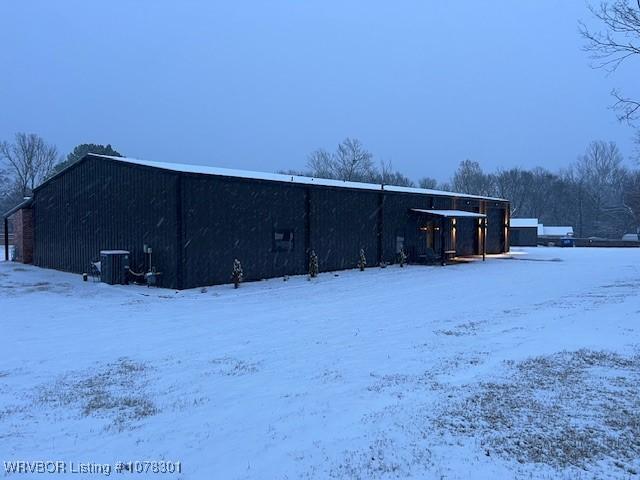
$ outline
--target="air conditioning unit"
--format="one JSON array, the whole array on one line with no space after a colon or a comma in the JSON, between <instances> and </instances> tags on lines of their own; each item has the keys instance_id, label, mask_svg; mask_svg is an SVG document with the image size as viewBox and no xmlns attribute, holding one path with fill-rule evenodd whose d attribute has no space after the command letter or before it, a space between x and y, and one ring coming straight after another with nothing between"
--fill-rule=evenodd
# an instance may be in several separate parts
<instances>
[{"instance_id":1,"label":"air conditioning unit","mask_svg":"<svg viewBox=\"0 0 640 480\"><path fill-rule=\"evenodd\" d=\"M100 253L100 257L101 263L100 268L101 272L100 277L102 282L112 285L117 284L127 284L127 271L129 268L129 256L130 252L125 250L102 250Z\"/></svg>"}]
</instances>

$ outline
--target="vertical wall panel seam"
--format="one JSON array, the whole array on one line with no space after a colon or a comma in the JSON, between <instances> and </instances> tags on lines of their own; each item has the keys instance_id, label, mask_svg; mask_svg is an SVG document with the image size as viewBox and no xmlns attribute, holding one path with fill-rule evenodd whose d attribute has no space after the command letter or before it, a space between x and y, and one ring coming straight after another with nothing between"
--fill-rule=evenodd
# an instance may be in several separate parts
<instances>
[{"instance_id":1,"label":"vertical wall panel seam","mask_svg":"<svg viewBox=\"0 0 640 480\"><path fill-rule=\"evenodd\" d=\"M183 288L184 269L185 265L183 253L185 246L183 235L183 207L182 194L183 196L182 187L182 174L178 173L176 176L176 187L175 191L176 211L176 286L178 290Z\"/></svg>"}]
</instances>

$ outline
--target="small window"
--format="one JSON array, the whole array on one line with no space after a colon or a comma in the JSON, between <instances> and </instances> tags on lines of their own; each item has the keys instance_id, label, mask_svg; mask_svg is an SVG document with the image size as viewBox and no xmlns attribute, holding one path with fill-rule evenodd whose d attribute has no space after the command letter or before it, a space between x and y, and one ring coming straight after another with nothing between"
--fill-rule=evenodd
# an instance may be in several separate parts
<instances>
[{"instance_id":1,"label":"small window","mask_svg":"<svg viewBox=\"0 0 640 480\"><path fill-rule=\"evenodd\" d=\"M294 231L291 229L275 229L274 232L274 239L273 250L277 252L288 252L293 251L294 245Z\"/></svg>"}]
</instances>

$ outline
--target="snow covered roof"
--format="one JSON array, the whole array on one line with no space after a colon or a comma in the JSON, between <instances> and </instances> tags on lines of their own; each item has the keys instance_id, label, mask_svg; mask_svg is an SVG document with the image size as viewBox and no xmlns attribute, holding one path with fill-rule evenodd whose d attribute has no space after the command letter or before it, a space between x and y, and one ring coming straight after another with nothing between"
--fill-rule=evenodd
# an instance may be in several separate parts
<instances>
[{"instance_id":1,"label":"snow covered roof","mask_svg":"<svg viewBox=\"0 0 640 480\"><path fill-rule=\"evenodd\" d=\"M510 221L510 227L528 227L537 228L538 224L538 219L536 218L511 218Z\"/></svg>"},{"instance_id":2,"label":"snow covered roof","mask_svg":"<svg viewBox=\"0 0 640 480\"><path fill-rule=\"evenodd\" d=\"M418 213L424 213L433 215L437 216L455 218L467 217L476 218L486 218L486 215L478 213L458 210L426 210L422 209L412 208L411 211Z\"/></svg>"},{"instance_id":3,"label":"snow covered roof","mask_svg":"<svg viewBox=\"0 0 640 480\"><path fill-rule=\"evenodd\" d=\"M547 236L562 236L573 235L573 228L570 226L543 226L543 231L542 235Z\"/></svg>"},{"instance_id":4,"label":"snow covered roof","mask_svg":"<svg viewBox=\"0 0 640 480\"><path fill-rule=\"evenodd\" d=\"M123 157L119 157L95 154L91 153L90 156L106 158L122 162L167 170L181 172L231 177L265 180L292 183L369 190L382 190L393 192L413 193L438 196L449 196L498 201L508 201L504 199L436 190L407 187L356 182L292 175L247 171L199 165L159 162Z\"/></svg>"}]
</instances>

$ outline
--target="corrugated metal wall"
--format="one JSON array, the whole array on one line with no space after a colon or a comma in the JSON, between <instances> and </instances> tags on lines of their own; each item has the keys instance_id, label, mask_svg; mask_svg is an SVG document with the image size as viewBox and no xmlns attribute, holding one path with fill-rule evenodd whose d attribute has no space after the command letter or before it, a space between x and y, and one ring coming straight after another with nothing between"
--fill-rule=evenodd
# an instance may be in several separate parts
<instances>
[{"instance_id":1,"label":"corrugated metal wall","mask_svg":"<svg viewBox=\"0 0 640 480\"><path fill-rule=\"evenodd\" d=\"M153 248L152 262L162 273L161 281L163 286L177 288L176 186L177 174L150 168L130 165L102 158L89 157L37 189L34 195L35 237L34 265L77 273L87 272L91 261L98 261L100 249L122 249L131 251L131 269L144 269L143 243Z\"/></svg>"},{"instance_id":2,"label":"corrugated metal wall","mask_svg":"<svg viewBox=\"0 0 640 480\"><path fill-rule=\"evenodd\" d=\"M351 268L355 268L359 260L359 249L364 249L368 265L378 265L378 235L379 193L370 191L323 188L315 187L309 189L310 195L310 246L318 256L320 269L327 271Z\"/></svg>"},{"instance_id":3,"label":"corrugated metal wall","mask_svg":"<svg viewBox=\"0 0 640 480\"><path fill-rule=\"evenodd\" d=\"M492 254L504 253L508 250L506 243L505 232L506 212L507 211L494 201L487 208L486 212L488 225L487 231L486 248L487 253Z\"/></svg>"},{"instance_id":4,"label":"corrugated metal wall","mask_svg":"<svg viewBox=\"0 0 640 480\"><path fill-rule=\"evenodd\" d=\"M537 227L510 227L510 246L537 246L538 235L537 232Z\"/></svg>"},{"instance_id":5,"label":"corrugated metal wall","mask_svg":"<svg viewBox=\"0 0 640 480\"><path fill-rule=\"evenodd\" d=\"M182 185L183 226L182 235L184 274L184 288L229 282L234 259L238 258L242 264L246 281L287 275L306 273L305 230L305 186L233 178L184 174ZM293 250L289 252L274 251L274 229L293 229Z\"/></svg>"}]
</instances>

